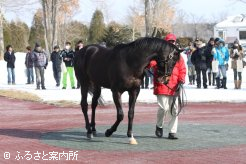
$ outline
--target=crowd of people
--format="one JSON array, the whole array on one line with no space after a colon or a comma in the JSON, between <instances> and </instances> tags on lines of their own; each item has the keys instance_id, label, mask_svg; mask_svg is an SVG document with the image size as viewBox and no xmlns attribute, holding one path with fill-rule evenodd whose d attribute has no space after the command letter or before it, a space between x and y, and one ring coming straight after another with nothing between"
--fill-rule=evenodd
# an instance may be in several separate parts
<instances>
[{"instance_id":1,"label":"crowd of people","mask_svg":"<svg viewBox=\"0 0 246 164\"><path fill-rule=\"evenodd\" d=\"M238 40L235 40L232 47L228 49L228 48L225 44L224 40L220 38L215 38L211 37L207 44L198 39L192 42L190 42L188 46L184 49L184 53L187 58L187 67L188 73L189 85L197 85L198 90L203 86L204 89L206 89L210 86L214 86L218 89L222 88L227 89L227 71L229 66L228 62L231 57L231 69L233 69L234 75L234 79L235 89L241 89L242 78L242 74L243 68L245 64L243 61L244 56L243 49ZM142 89L148 89L152 81L153 75L152 70L147 70L149 71L145 71L144 79L141 86Z\"/></svg>"},{"instance_id":2,"label":"crowd of people","mask_svg":"<svg viewBox=\"0 0 246 164\"><path fill-rule=\"evenodd\" d=\"M227 89L227 73L229 65L229 58L231 58L231 67L234 72L234 79L235 89L241 89L242 78L243 64L243 58L244 56L242 47L237 40L234 41L233 46L229 49L227 48L223 39L219 38L210 38L207 44L203 43L202 41L197 39L193 44L191 42L190 46L185 49L185 53L187 56L187 60L189 81L189 85L193 85L196 78L197 88L200 89L202 84L204 89L207 89L207 86L210 85L216 86L217 90L221 88Z\"/></svg>"},{"instance_id":3,"label":"crowd of people","mask_svg":"<svg viewBox=\"0 0 246 164\"><path fill-rule=\"evenodd\" d=\"M77 43L74 51L71 46L71 42L65 42L65 47L62 51L58 45L54 47L53 51L50 56L50 59L52 63L53 75L56 82L56 86L59 87L62 77L62 89L67 89L67 77L69 74L70 83L72 89L76 89L75 87L74 66L74 62L75 52L83 48L83 41L81 40ZM41 89L44 90L46 89L45 84L45 70L48 66L49 56L43 49L39 43L36 43L34 48L27 46L26 48L25 67L26 65L27 84L34 84L34 72L35 70L36 82L36 89L39 90ZM11 45L6 46L6 51L4 55L4 59L7 63L8 85L15 85L15 61L16 59L15 54ZM77 83L77 88L81 88L78 82Z\"/></svg>"},{"instance_id":4,"label":"crowd of people","mask_svg":"<svg viewBox=\"0 0 246 164\"><path fill-rule=\"evenodd\" d=\"M217 89L222 88L227 89L227 74L229 57L231 60L231 67L234 73L234 79L235 89L240 89L242 81L243 59L244 56L242 47L236 39L233 45L229 50L225 45L225 42L220 38L210 38L207 44L203 43L201 40L197 39L193 42L190 42L188 46L183 50L187 57L187 61L189 85L195 85L196 83L198 89L202 87L205 89L209 86L216 86ZM59 46L54 46L54 49L50 56L52 64L54 78L56 82L56 86L58 87L62 84L62 89L67 89L67 77L68 75L72 89L80 88L79 82L77 82L77 87L75 87L74 70L73 68L75 52L83 48L83 41L81 40L77 42L74 52L69 41L65 43L65 47L62 51ZM44 73L48 63L49 58L47 54L37 42L33 49L29 46L26 47L27 52L25 61L27 78L27 84L34 84L34 70L36 77L36 89L46 89L45 84ZM15 84L15 55L12 46L8 45L3 59L7 62L8 84ZM145 70L144 78L141 87L147 89L152 82L153 84L153 69Z\"/></svg>"}]
</instances>

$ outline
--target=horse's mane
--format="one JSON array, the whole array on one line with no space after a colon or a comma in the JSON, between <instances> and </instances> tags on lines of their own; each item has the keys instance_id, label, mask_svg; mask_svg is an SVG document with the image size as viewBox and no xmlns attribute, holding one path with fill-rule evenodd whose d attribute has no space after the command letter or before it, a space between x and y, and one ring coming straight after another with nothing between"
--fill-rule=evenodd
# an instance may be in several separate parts
<instances>
[{"instance_id":1,"label":"horse's mane","mask_svg":"<svg viewBox=\"0 0 246 164\"><path fill-rule=\"evenodd\" d=\"M117 45L112 49L117 50L122 49L126 49L128 48L133 50L134 49L140 49L138 48L145 49L159 49L167 46L168 45L173 48L176 49L177 47L173 45L162 39L158 38L142 37L144 38L140 38L132 42L125 44L119 44Z\"/></svg>"}]
</instances>

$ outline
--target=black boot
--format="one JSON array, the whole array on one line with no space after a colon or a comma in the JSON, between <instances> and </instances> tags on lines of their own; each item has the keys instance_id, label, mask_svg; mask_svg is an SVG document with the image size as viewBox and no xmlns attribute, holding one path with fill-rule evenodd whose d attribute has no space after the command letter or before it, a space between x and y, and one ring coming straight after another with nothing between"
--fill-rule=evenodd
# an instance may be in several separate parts
<instances>
[{"instance_id":1,"label":"black boot","mask_svg":"<svg viewBox=\"0 0 246 164\"><path fill-rule=\"evenodd\" d=\"M208 73L209 86L211 86L211 73Z\"/></svg>"},{"instance_id":2,"label":"black boot","mask_svg":"<svg viewBox=\"0 0 246 164\"><path fill-rule=\"evenodd\" d=\"M195 75L192 76L193 86L195 83L195 79L196 81L195 76Z\"/></svg>"},{"instance_id":3,"label":"black boot","mask_svg":"<svg viewBox=\"0 0 246 164\"><path fill-rule=\"evenodd\" d=\"M189 76L189 85L192 85L192 76Z\"/></svg>"},{"instance_id":4,"label":"black boot","mask_svg":"<svg viewBox=\"0 0 246 164\"><path fill-rule=\"evenodd\" d=\"M220 87L220 78L218 78L220 77L216 78L216 89L219 89Z\"/></svg>"},{"instance_id":5,"label":"black boot","mask_svg":"<svg viewBox=\"0 0 246 164\"><path fill-rule=\"evenodd\" d=\"M227 79L228 78L223 78L222 83L222 87L225 89L227 89L226 85Z\"/></svg>"},{"instance_id":6,"label":"black boot","mask_svg":"<svg viewBox=\"0 0 246 164\"><path fill-rule=\"evenodd\" d=\"M156 128L155 135L160 138L161 137L163 136L163 128L159 128L157 125Z\"/></svg>"}]
</instances>

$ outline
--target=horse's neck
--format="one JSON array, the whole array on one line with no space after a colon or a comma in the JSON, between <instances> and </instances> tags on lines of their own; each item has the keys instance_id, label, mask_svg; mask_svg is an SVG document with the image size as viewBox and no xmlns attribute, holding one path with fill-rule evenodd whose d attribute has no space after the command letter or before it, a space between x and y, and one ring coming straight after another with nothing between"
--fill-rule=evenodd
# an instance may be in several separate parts
<instances>
[{"instance_id":1,"label":"horse's neck","mask_svg":"<svg viewBox=\"0 0 246 164\"><path fill-rule=\"evenodd\" d=\"M144 51L143 49L143 54L141 54L141 55L145 60L150 61L154 59L157 55L157 50L149 49L145 49Z\"/></svg>"},{"instance_id":2,"label":"horse's neck","mask_svg":"<svg viewBox=\"0 0 246 164\"><path fill-rule=\"evenodd\" d=\"M151 60L154 60L157 55L158 54L154 51L142 50L144 51L139 51L133 54L132 53L132 57L130 57L130 60L134 62L134 65L141 69L145 68L149 64Z\"/></svg>"}]
</instances>

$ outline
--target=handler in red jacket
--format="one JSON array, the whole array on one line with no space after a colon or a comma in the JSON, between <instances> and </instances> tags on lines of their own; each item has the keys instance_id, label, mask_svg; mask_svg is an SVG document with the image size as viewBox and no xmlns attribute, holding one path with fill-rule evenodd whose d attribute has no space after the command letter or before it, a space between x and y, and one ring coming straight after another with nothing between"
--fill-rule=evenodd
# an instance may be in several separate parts
<instances>
[{"instance_id":1,"label":"handler in red jacket","mask_svg":"<svg viewBox=\"0 0 246 164\"><path fill-rule=\"evenodd\" d=\"M169 132L168 139L178 139L176 135L177 131L178 123L178 115L177 117L178 109L178 100L177 102L176 100L174 105L173 110L171 110L171 105L174 100L173 97L179 83L183 83L185 82L186 70L184 60L181 55L180 58L176 63L174 67L168 83L167 85L166 85L157 81L157 65L156 61L151 61L149 66L154 68L154 94L157 95L157 100L159 108L158 110L157 117L156 129L155 133L157 137L162 137L163 135L163 122L165 117L169 116L170 120L168 124ZM171 43L175 44L176 42L176 36L173 34L168 34L165 38L165 40Z\"/></svg>"}]
</instances>

